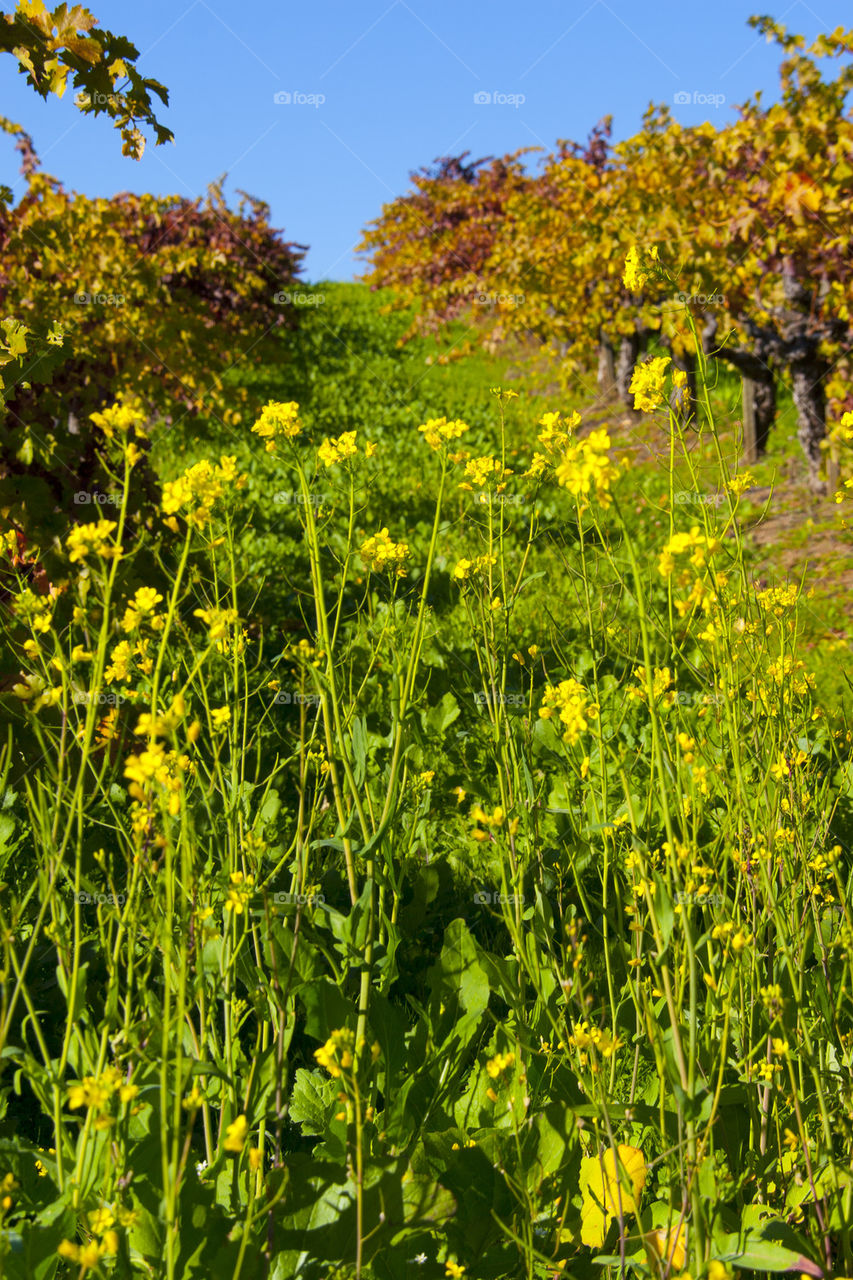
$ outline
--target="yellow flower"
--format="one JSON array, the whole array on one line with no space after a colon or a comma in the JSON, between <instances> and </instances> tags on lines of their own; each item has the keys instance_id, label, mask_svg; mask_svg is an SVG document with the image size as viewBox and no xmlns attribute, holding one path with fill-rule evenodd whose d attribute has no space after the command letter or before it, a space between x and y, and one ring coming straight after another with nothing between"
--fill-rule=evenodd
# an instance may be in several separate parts
<instances>
[{"instance_id":1,"label":"yellow flower","mask_svg":"<svg viewBox=\"0 0 853 1280\"><path fill-rule=\"evenodd\" d=\"M581 1162L580 1187L582 1198L581 1215L582 1219L581 1238L584 1244L594 1248L602 1247L611 1222L615 1218L637 1213L639 1200L646 1180L645 1160L641 1151L633 1146L619 1145L618 1150L618 1170L616 1155L610 1147L600 1156L584 1157Z\"/></svg>"},{"instance_id":2,"label":"yellow flower","mask_svg":"<svg viewBox=\"0 0 853 1280\"><path fill-rule=\"evenodd\" d=\"M784 754L780 752L777 762L771 768L772 775L779 781L781 781L788 777L790 773L790 769Z\"/></svg>"},{"instance_id":3,"label":"yellow flower","mask_svg":"<svg viewBox=\"0 0 853 1280\"><path fill-rule=\"evenodd\" d=\"M636 366L628 392L634 395L634 407L638 410L653 412L661 405L665 397L665 372L670 360L669 356L652 358Z\"/></svg>"},{"instance_id":4,"label":"yellow flower","mask_svg":"<svg viewBox=\"0 0 853 1280\"><path fill-rule=\"evenodd\" d=\"M137 399L126 403L117 402L101 412L94 412L89 415L91 421L102 430L107 438L112 439L116 432L122 436L128 436L132 431L138 436L143 436L142 426L146 421L147 416Z\"/></svg>"},{"instance_id":5,"label":"yellow flower","mask_svg":"<svg viewBox=\"0 0 853 1280\"><path fill-rule=\"evenodd\" d=\"M222 651L222 645L228 634L229 628L239 621L237 611L233 609L224 610L215 608L197 609L193 611L193 616L200 618L209 629L208 639L212 643L217 643L217 647Z\"/></svg>"},{"instance_id":6,"label":"yellow flower","mask_svg":"<svg viewBox=\"0 0 853 1280\"><path fill-rule=\"evenodd\" d=\"M163 601L163 596L152 587L140 587L136 592L131 602L127 605L122 622L122 629L125 633L129 633L137 629L143 620L147 620L148 615L152 614L158 604ZM161 629L164 624L162 619L151 618L150 620L155 629Z\"/></svg>"},{"instance_id":7,"label":"yellow flower","mask_svg":"<svg viewBox=\"0 0 853 1280\"><path fill-rule=\"evenodd\" d=\"M482 555L472 559L462 558L457 561L451 576L455 581L464 581L474 574L486 572L490 566L495 564L497 559L496 555Z\"/></svg>"},{"instance_id":8,"label":"yellow flower","mask_svg":"<svg viewBox=\"0 0 853 1280\"><path fill-rule=\"evenodd\" d=\"M511 469L503 467L502 463L492 455L467 460L464 470L465 480L459 484L459 488L470 491L474 488L483 489L495 485L499 490L505 487L501 482L507 476L512 474Z\"/></svg>"},{"instance_id":9,"label":"yellow flower","mask_svg":"<svg viewBox=\"0 0 853 1280\"><path fill-rule=\"evenodd\" d=\"M464 1265L456 1263L455 1261L450 1260L445 1263L446 1268L445 1275L453 1280L459 1280L459 1278L464 1276L466 1269Z\"/></svg>"},{"instance_id":10,"label":"yellow flower","mask_svg":"<svg viewBox=\"0 0 853 1280\"><path fill-rule=\"evenodd\" d=\"M358 433L354 430L342 434L336 439L326 438L318 449L318 458L328 468L357 454L358 450L355 440Z\"/></svg>"},{"instance_id":11,"label":"yellow flower","mask_svg":"<svg viewBox=\"0 0 853 1280\"><path fill-rule=\"evenodd\" d=\"M555 711L559 711L559 718L564 727L563 740L571 745L577 741L581 733L588 729L590 720L598 719L598 707L588 701L587 691L575 680L570 678L555 686L547 686L544 695L544 700L539 711L540 718L551 719Z\"/></svg>"},{"instance_id":12,"label":"yellow flower","mask_svg":"<svg viewBox=\"0 0 853 1280\"><path fill-rule=\"evenodd\" d=\"M726 486L730 492L736 496L740 496L744 491L755 484L755 479L750 472L746 472L733 478L727 482Z\"/></svg>"},{"instance_id":13,"label":"yellow flower","mask_svg":"<svg viewBox=\"0 0 853 1280\"><path fill-rule=\"evenodd\" d=\"M228 486L232 484L239 489L244 482L244 477L238 476L236 469L236 456L221 455L219 466L204 459L192 466L174 481L167 482L163 485L162 510L171 528L178 529L174 518L177 513L183 514L188 523L200 530L204 528L210 519L212 505L224 495Z\"/></svg>"},{"instance_id":14,"label":"yellow flower","mask_svg":"<svg viewBox=\"0 0 853 1280\"><path fill-rule=\"evenodd\" d=\"M226 1136L223 1143L223 1148L226 1152L235 1153L242 1152L248 1131L248 1123L245 1115L239 1115L226 1129Z\"/></svg>"},{"instance_id":15,"label":"yellow flower","mask_svg":"<svg viewBox=\"0 0 853 1280\"><path fill-rule=\"evenodd\" d=\"M133 648L129 641L122 641L113 647L110 656L110 663L106 669L104 678L108 682L127 680L133 665Z\"/></svg>"},{"instance_id":16,"label":"yellow flower","mask_svg":"<svg viewBox=\"0 0 853 1280\"><path fill-rule=\"evenodd\" d=\"M121 548L112 544L109 540L112 533L117 527L117 522L108 520L103 520L75 526L67 536L66 541L70 563L84 561L91 554L107 559L111 558L118 559L121 555Z\"/></svg>"},{"instance_id":17,"label":"yellow flower","mask_svg":"<svg viewBox=\"0 0 853 1280\"><path fill-rule=\"evenodd\" d=\"M633 293L640 292L648 280L652 278L659 266L659 255L657 245L652 245L645 252L645 263L639 250L635 245L630 248L627 255L623 275L623 282L626 288Z\"/></svg>"},{"instance_id":18,"label":"yellow flower","mask_svg":"<svg viewBox=\"0 0 853 1280\"><path fill-rule=\"evenodd\" d=\"M590 495L596 496L601 506L606 509L611 503L610 486L619 471L607 452L612 444L606 429L592 431L588 436L574 444L569 445L555 469L555 477L558 483L580 500L581 510L585 509Z\"/></svg>"},{"instance_id":19,"label":"yellow flower","mask_svg":"<svg viewBox=\"0 0 853 1280\"><path fill-rule=\"evenodd\" d=\"M403 563L409 556L408 544L401 542L396 544L390 537L386 526L376 534L364 540L360 549L360 554L364 563L374 571L393 570L398 578L405 576L406 571L403 567Z\"/></svg>"},{"instance_id":20,"label":"yellow flower","mask_svg":"<svg viewBox=\"0 0 853 1280\"><path fill-rule=\"evenodd\" d=\"M352 1067L354 1060L355 1037L354 1032L345 1028L333 1031L326 1044L314 1051L314 1056L318 1064L326 1069L333 1078L339 1078L344 1070L348 1070Z\"/></svg>"},{"instance_id":21,"label":"yellow flower","mask_svg":"<svg viewBox=\"0 0 853 1280\"><path fill-rule=\"evenodd\" d=\"M513 1065L515 1061L515 1054L512 1052L505 1054L499 1053L487 1062L486 1067L487 1073L492 1079L496 1079L500 1075L509 1067Z\"/></svg>"},{"instance_id":22,"label":"yellow flower","mask_svg":"<svg viewBox=\"0 0 853 1280\"><path fill-rule=\"evenodd\" d=\"M250 875L245 875L241 872L235 872L230 875L232 887L229 889L227 899L224 905L225 910L231 911L236 915L242 914L251 897L254 887L254 877Z\"/></svg>"},{"instance_id":23,"label":"yellow flower","mask_svg":"<svg viewBox=\"0 0 853 1280\"><path fill-rule=\"evenodd\" d=\"M560 412L547 412L539 419L539 424L543 429L538 434L537 439L549 454L562 450L570 444L574 429L581 424L581 414L574 410L570 419L564 420Z\"/></svg>"},{"instance_id":24,"label":"yellow flower","mask_svg":"<svg viewBox=\"0 0 853 1280\"><path fill-rule=\"evenodd\" d=\"M224 730L229 724L231 715L231 711L229 706L212 709L211 714L212 725L215 733Z\"/></svg>"},{"instance_id":25,"label":"yellow flower","mask_svg":"<svg viewBox=\"0 0 853 1280\"><path fill-rule=\"evenodd\" d=\"M442 444L461 437L463 433L469 429L467 424L460 420L449 421L444 417L429 420L418 428L419 432L423 433L426 441L434 450L438 450Z\"/></svg>"},{"instance_id":26,"label":"yellow flower","mask_svg":"<svg viewBox=\"0 0 853 1280\"><path fill-rule=\"evenodd\" d=\"M263 410L260 417L250 430L265 441L265 450L270 453L275 452L277 438L293 440L303 428L298 416L298 402L283 403L270 401Z\"/></svg>"}]
</instances>

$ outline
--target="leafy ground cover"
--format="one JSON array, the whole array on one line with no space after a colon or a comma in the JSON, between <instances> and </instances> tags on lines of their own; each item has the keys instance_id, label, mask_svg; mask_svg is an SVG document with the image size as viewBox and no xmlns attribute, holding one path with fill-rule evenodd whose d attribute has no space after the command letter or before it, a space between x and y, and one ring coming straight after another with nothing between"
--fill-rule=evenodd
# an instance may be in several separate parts
<instances>
[{"instance_id":1,"label":"leafy ground cover","mask_svg":"<svg viewBox=\"0 0 853 1280\"><path fill-rule=\"evenodd\" d=\"M104 406L101 447L115 477L112 500L64 540L64 571L46 587L36 556L7 539L2 582L8 737L3 750L0 1042L5 1133L0 1143L2 1273L7 1276L401 1277L730 1276L739 1273L851 1274L851 787L841 619L824 608L832 583L791 580L780 548L756 543L772 466L738 468L736 385L707 368L696 407L664 358L639 367L633 416L556 391L548 362L520 347L499 358L468 347L465 326L398 346L407 320L362 286L317 283L298 327L278 334L282 359L231 377L254 411L239 422L149 423L133 405ZM124 546L136 447L147 444L163 487L159 512ZM793 511L794 481L769 495L768 516Z\"/></svg>"}]
</instances>

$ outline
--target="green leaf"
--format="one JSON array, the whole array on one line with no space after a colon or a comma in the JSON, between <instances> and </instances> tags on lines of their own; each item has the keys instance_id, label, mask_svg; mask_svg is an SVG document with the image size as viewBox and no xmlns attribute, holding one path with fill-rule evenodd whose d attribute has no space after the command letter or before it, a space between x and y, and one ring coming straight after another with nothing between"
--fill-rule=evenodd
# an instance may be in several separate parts
<instances>
[{"instance_id":1,"label":"green leaf","mask_svg":"<svg viewBox=\"0 0 853 1280\"><path fill-rule=\"evenodd\" d=\"M295 1074L295 1080L289 1108L289 1115L292 1120L299 1124L305 1136L323 1136L335 1105L338 1088L333 1079L322 1077L319 1073L310 1071L304 1068L298 1068Z\"/></svg>"}]
</instances>

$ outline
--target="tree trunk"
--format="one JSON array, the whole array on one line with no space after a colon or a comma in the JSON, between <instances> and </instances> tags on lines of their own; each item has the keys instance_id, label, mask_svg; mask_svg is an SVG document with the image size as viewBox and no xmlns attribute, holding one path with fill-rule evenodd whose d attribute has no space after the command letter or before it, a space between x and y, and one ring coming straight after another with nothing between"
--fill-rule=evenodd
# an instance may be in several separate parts
<instances>
[{"instance_id":1,"label":"tree trunk","mask_svg":"<svg viewBox=\"0 0 853 1280\"><path fill-rule=\"evenodd\" d=\"M769 434L776 417L776 386L773 372L761 349L754 352L738 348L721 347L715 351L717 358L725 360L741 373L743 379L751 381L752 417L754 433L754 447L756 460L766 452Z\"/></svg>"},{"instance_id":2,"label":"tree trunk","mask_svg":"<svg viewBox=\"0 0 853 1280\"><path fill-rule=\"evenodd\" d=\"M798 278L796 266L792 259L786 258L783 264L783 284L786 307L778 312L782 339L785 345L785 359L791 370L793 398L798 416L798 437L806 458L809 486L815 494L824 492L825 488L820 476L822 457L821 443L826 436L824 380L828 372L827 362L819 353L820 340L828 335L823 326L814 323L815 289Z\"/></svg>"},{"instance_id":3,"label":"tree trunk","mask_svg":"<svg viewBox=\"0 0 853 1280\"><path fill-rule=\"evenodd\" d=\"M599 395L603 398L608 398L616 393L616 378L614 352L613 347L602 329L599 336L598 355L597 382Z\"/></svg>"},{"instance_id":4,"label":"tree trunk","mask_svg":"<svg viewBox=\"0 0 853 1280\"><path fill-rule=\"evenodd\" d=\"M769 434L776 418L776 389L773 374L767 366L759 362L758 369L751 374L755 429L756 454L760 457L766 453Z\"/></svg>"},{"instance_id":5,"label":"tree trunk","mask_svg":"<svg viewBox=\"0 0 853 1280\"><path fill-rule=\"evenodd\" d=\"M640 338L638 333L620 337L619 347L616 364L616 381L619 398L629 407L633 407L629 389L635 366L640 356Z\"/></svg>"},{"instance_id":6,"label":"tree trunk","mask_svg":"<svg viewBox=\"0 0 853 1280\"><path fill-rule=\"evenodd\" d=\"M798 437L807 461L809 486L814 493L824 493L825 487L820 475L823 458L821 444L826 434L826 409L824 381L827 371L826 362L821 358L813 354L805 358L793 361L791 367L793 399L798 415Z\"/></svg>"}]
</instances>

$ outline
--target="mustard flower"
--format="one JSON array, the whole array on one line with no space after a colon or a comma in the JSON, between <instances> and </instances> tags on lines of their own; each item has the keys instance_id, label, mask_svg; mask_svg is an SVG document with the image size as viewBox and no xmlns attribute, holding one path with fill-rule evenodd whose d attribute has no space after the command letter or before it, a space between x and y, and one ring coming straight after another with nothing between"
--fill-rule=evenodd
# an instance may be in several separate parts
<instances>
[{"instance_id":1,"label":"mustard flower","mask_svg":"<svg viewBox=\"0 0 853 1280\"><path fill-rule=\"evenodd\" d=\"M161 630L164 624L164 619L154 614L157 605L163 601L163 596L152 587L140 587L136 592L132 600L127 606L121 623L122 629L125 633L130 633L138 628L144 620L149 621L155 630Z\"/></svg>"},{"instance_id":2,"label":"mustard flower","mask_svg":"<svg viewBox=\"0 0 853 1280\"><path fill-rule=\"evenodd\" d=\"M230 1153L240 1153L243 1149L248 1131L248 1123L245 1115L240 1115L226 1127L226 1136L223 1143L223 1149Z\"/></svg>"},{"instance_id":3,"label":"mustard flower","mask_svg":"<svg viewBox=\"0 0 853 1280\"><path fill-rule=\"evenodd\" d=\"M589 722L598 718L598 707L589 701L587 692L580 683L570 677L555 686L548 686L545 691L542 705L539 712L540 718L549 719L557 712L564 729L562 736L564 741L572 746L589 727Z\"/></svg>"},{"instance_id":4,"label":"mustard flower","mask_svg":"<svg viewBox=\"0 0 853 1280\"><path fill-rule=\"evenodd\" d=\"M357 432L355 430L344 433L335 439L326 438L318 449L318 458L328 468L340 462L345 461L358 453L358 447L355 443Z\"/></svg>"},{"instance_id":5,"label":"mustard flower","mask_svg":"<svg viewBox=\"0 0 853 1280\"><path fill-rule=\"evenodd\" d=\"M461 437L469 428L467 424L460 420L454 420L448 421L445 416L440 418L430 419L417 429L423 434L428 445L435 450L441 449L442 444Z\"/></svg>"},{"instance_id":6,"label":"mustard flower","mask_svg":"<svg viewBox=\"0 0 853 1280\"><path fill-rule=\"evenodd\" d=\"M652 245L642 254L635 245L630 248L627 255L623 275L623 283L628 290L633 293L640 292L646 283L660 270L658 246Z\"/></svg>"},{"instance_id":7,"label":"mustard flower","mask_svg":"<svg viewBox=\"0 0 853 1280\"><path fill-rule=\"evenodd\" d=\"M117 527L116 521L103 520L75 526L66 538L66 547L69 552L69 562L74 563L86 560L90 554L106 559L112 558L117 559L121 557L121 548L110 541L110 536Z\"/></svg>"},{"instance_id":8,"label":"mustard flower","mask_svg":"<svg viewBox=\"0 0 853 1280\"><path fill-rule=\"evenodd\" d=\"M292 440L302 431L302 424L298 416L298 402L289 402L285 403L270 401L262 411L261 416L250 430L265 441L265 450L269 453L275 453L277 439Z\"/></svg>"},{"instance_id":9,"label":"mustard flower","mask_svg":"<svg viewBox=\"0 0 853 1280\"><path fill-rule=\"evenodd\" d=\"M611 500L610 487L619 472L608 452L611 442L606 429L592 431L586 438L568 446L555 470L555 477L560 485L568 489L580 502L581 510L586 508L589 496L594 494L603 508L609 507Z\"/></svg>"},{"instance_id":10,"label":"mustard flower","mask_svg":"<svg viewBox=\"0 0 853 1280\"><path fill-rule=\"evenodd\" d=\"M405 542L395 543L390 537L386 526L376 534L364 540L360 549L360 555L366 566L375 571L393 570L397 577L404 577L406 572L403 563L409 557L409 547Z\"/></svg>"},{"instance_id":11,"label":"mustard flower","mask_svg":"<svg viewBox=\"0 0 853 1280\"><path fill-rule=\"evenodd\" d=\"M342 1028L333 1031L325 1044L314 1052L314 1056L318 1064L327 1070L332 1078L339 1078L344 1071L349 1071L354 1064L355 1034L351 1029Z\"/></svg>"},{"instance_id":12,"label":"mustard flower","mask_svg":"<svg viewBox=\"0 0 853 1280\"><path fill-rule=\"evenodd\" d=\"M636 365L628 392L634 395L634 409L653 413L665 400L665 374L670 361L670 356L660 356Z\"/></svg>"}]
</instances>

